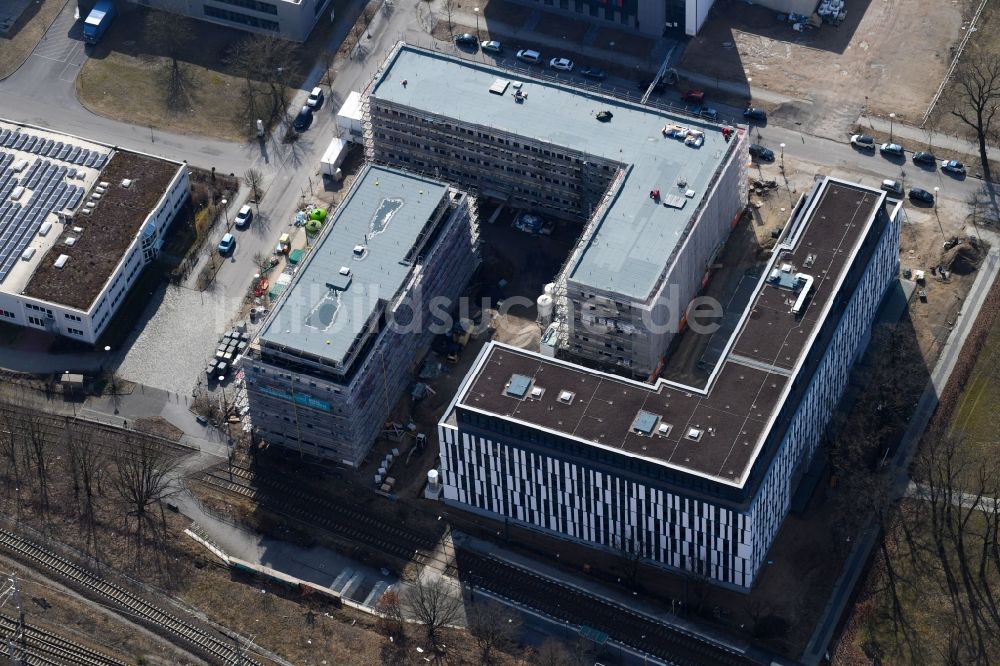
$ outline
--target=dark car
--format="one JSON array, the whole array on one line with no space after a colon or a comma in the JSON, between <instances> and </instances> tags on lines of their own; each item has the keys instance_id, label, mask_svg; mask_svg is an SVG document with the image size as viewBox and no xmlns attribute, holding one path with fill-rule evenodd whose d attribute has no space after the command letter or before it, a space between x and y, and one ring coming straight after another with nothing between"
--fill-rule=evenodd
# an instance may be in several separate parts
<instances>
[{"instance_id":1,"label":"dark car","mask_svg":"<svg viewBox=\"0 0 1000 666\"><path fill-rule=\"evenodd\" d=\"M749 152L751 156L761 161L772 161L775 159L775 155L772 150L758 144L751 144L749 147Z\"/></svg>"},{"instance_id":2,"label":"dark car","mask_svg":"<svg viewBox=\"0 0 1000 666\"><path fill-rule=\"evenodd\" d=\"M941 162L941 170L954 175L963 176L967 173L964 164L955 160L945 160Z\"/></svg>"},{"instance_id":3,"label":"dark car","mask_svg":"<svg viewBox=\"0 0 1000 666\"><path fill-rule=\"evenodd\" d=\"M454 41L456 45L470 47L474 47L478 46L479 41L477 37L469 33L464 33L455 36Z\"/></svg>"},{"instance_id":4,"label":"dark car","mask_svg":"<svg viewBox=\"0 0 1000 666\"><path fill-rule=\"evenodd\" d=\"M921 188L910 188L908 195L911 201L928 204L934 204L934 195L927 191Z\"/></svg>"},{"instance_id":5,"label":"dark car","mask_svg":"<svg viewBox=\"0 0 1000 666\"><path fill-rule=\"evenodd\" d=\"M913 163L923 165L936 166L937 162L936 158L932 153L923 151L914 152L912 159Z\"/></svg>"},{"instance_id":6,"label":"dark car","mask_svg":"<svg viewBox=\"0 0 1000 666\"><path fill-rule=\"evenodd\" d=\"M681 97L682 101L690 102L703 103L704 101L705 95L704 91L691 89L684 92Z\"/></svg>"},{"instance_id":7,"label":"dark car","mask_svg":"<svg viewBox=\"0 0 1000 666\"><path fill-rule=\"evenodd\" d=\"M597 80L602 80L607 77L607 73L602 69L595 67L585 67L580 70L580 74L585 77Z\"/></svg>"},{"instance_id":8,"label":"dark car","mask_svg":"<svg viewBox=\"0 0 1000 666\"><path fill-rule=\"evenodd\" d=\"M766 112L762 109L755 107L747 107L742 115L750 120L760 122L766 122L767 120Z\"/></svg>"},{"instance_id":9,"label":"dark car","mask_svg":"<svg viewBox=\"0 0 1000 666\"><path fill-rule=\"evenodd\" d=\"M296 131L300 132L304 131L310 127L313 120L313 110L308 106L303 106L293 122L293 127Z\"/></svg>"},{"instance_id":10,"label":"dark car","mask_svg":"<svg viewBox=\"0 0 1000 666\"><path fill-rule=\"evenodd\" d=\"M665 91L667 87L666 83L662 79L658 79L653 87L653 92L657 93L661 93ZM646 79L639 82L638 87L640 91L644 92L649 89L650 85L654 83L652 79Z\"/></svg>"},{"instance_id":11,"label":"dark car","mask_svg":"<svg viewBox=\"0 0 1000 666\"><path fill-rule=\"evenodd\" d=\"M894 143L882 143L879 148L880 153L885 156L896 157L903 157L905 151L902 145Z\"/></svg>"}]
</instances>

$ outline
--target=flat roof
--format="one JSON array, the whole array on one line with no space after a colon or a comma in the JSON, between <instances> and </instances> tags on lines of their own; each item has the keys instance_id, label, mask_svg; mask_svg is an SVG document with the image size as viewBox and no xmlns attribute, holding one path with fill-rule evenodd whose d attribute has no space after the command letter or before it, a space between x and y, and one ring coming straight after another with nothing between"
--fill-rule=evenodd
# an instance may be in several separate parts
<instances>
[{"instance_id":1,"label":"flat roof","mask_svg":"<svg viewBox=\"0 0 1000 666\"><path fill-rule=\"evenodd\" d=\"M369 166L359 176L286 290L260 333L261 344L294 349L337 364L344 363L350 349L384 301L391 300L405 283L414 268L410 250L419 242L424 229L448 192L448 186L441 182L381 166ZM366 246L362 258L355 256L355 246Z\"/></svg>"},{"instance_id":2,"label":"flat roof","mask_svg":"<svg viewBox=\"0 0 1000 666\"><path fill-rule=\"evenodd\" d=\"M84 196L98 180L99 174L112 152L109 147L48 130L0 121L0 291L15 294L21 293L52 247L61 241L62 224L58 213L72 213L84 206Z\"/></svg>"},{"instance_id":3,"label":"flat roof","mask_svg":"<svg viewBox=\"0 0 1000 666\"><path fill-rule=\"evenodd\" d=\"M108 183L99 199L93 199L95 188L81 204L81 210L89 203L95 203L90 214L77 213L71 224L61 225L52 232L57 241L40 259L23 292L28 296L87 312L112 275L179 170L185 168L182 164L119 149L114 151L95 180L98 184ZM69 257L61 267L54 265L61 254ZM74 239L72 246L67 244L69 237ZM128 188L122 184L125 180L130 181Z\"/></svg>"},{"instance_id":4,"label":"flat roof","mask_svg":"<svg viewBox=\"0 0 1000 666\"><path fill-rule=\"evenodd\" d=\"M631 165L594 233L568 277L577 282L645 301L668 265L668 259L680 241L714 174L720 169L729 148L719 125L667 112L565 84L531 77L530 72L516 72L403 44L391 55L370 91L372 97L400 105L587 153L625 166ZM704 144L699 148L689 147L682 141L664 136L663 126L673 124L704 132ZM524 103L515 103L513 84L500 96L489 91L498 78L522 85L519 90L528 96ZM685 203L682 209L650 204L650 191L659 189L662 195L676 195ZM610 122L599 122L595 117L603 110L614 114Z\"/></svg>"},{"instance_id":5,"label":"flat roof","mask_svg":"<svg viewBox=\"0 0 1000 666\"><path fill-rule=\"evenodd\" d=\"M661 379L653 386L492 342L470 373L453 405L511 419L592 444L606 447L730 485L742 487L798 371L865 236L885 199L885 192L828 179L811 198L799 224L778 247L707 389L688 387ZM807 275L813 280L804 300L800 314L791 312L800 294L783 286L789 282L771 276L789 266L795 275ZM523 399L510 395L505 389L514 374L532 378ZM535 388L545 389L538 399Z\"/></svg>"}]
</instances>

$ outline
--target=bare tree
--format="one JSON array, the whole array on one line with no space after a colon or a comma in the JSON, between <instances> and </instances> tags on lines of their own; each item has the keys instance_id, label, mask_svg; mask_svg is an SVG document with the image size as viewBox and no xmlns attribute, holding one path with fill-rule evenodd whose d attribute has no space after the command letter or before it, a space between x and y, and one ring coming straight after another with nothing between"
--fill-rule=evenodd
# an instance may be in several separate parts
<instances>
[{"instance_id":1,"label":"bare tree","mask_svg":"<svg viewBox=\"0 0 1000 666\"><path fill-rule=\"evenodd\" d=\"M454 22L453 17L458 5L458 0L444 0L442 7L447 21L448 29L450 34L454 35Z\"/></svg>"},{"instance_id":2,"label":"bare tree","mask_svg":"<svg viewBox=\"0 0 1000 666\"><path fill-rule=\"evenodd\" d=\"M570 653L561 642L553 638L547 638L539 647L530 663L540 666L569 666L571 659Z\"/></svg>"},{"instance_id":3,"label":"bare tree","mask_svg":"<svg viewBox=\"0 0 1000 666\"><path fill-rule=\"evenodd\" d=\"M190 48L195 35L188 20L166 12L150 11L146 14L143 31L145 38L149 44L160 48L168 59L160 75L163 82L164 100L168 109L173 110L189 109L195 81L181 59Z\"/></svg>"},{"instance_id":4,"label":"bare tree","mask_svg":"<svg viewBox=\"0 0 1000 666\"><path fill-rule=\"evenodd\" d=\"M21 411L21 422L24 432L25 459L34 470L38 485L38 508L41 515L45 518L49 512L49 475L51 462L50 457L49 444L43 415L35 410L27 409Z\"/></svg>"},{"instance_id":5,"label":"bare tree","mask_svg":"<svg viewBox=\"0 0 1000 666\"><path fill-rule=\"evenodd\" d=\"M18 513L20 508L19 491L21 484L21 473L19 435L20 421L17 408L14 404L4 401L0 406L0 456L6 464L8 477L7 490L9 496L12 484L16 494L15 501L18 506Z\"/></svg>"},{"instance_id":6,"label":"bare tree","mask_svg":"<svg viewBox=\"0 0 1000 666\"><path fill-rule=\"evenodd\" d=\"M105 460L102 449L90 430L81 428L74 428L72 423L68 422L66 428L66 442L68 462L73 481L74 499L78 508L81 524L88 546L97 549L95 500L98 493L98 478L104 468Z\"/></svg>"},{"instance_id":7,"label":"bare tree","mask_svg":"<svg viewBox=\"0 0 1000 666\"><path fill-rule=\"evenodd\" d=\"M495 653L506 651L513 643L521 627L520 616L512 610L492 601L488 601L474 606L468 615L467 619L469 631L473 636L480 651L480 659L482 664L492 663Z\"/></svg>"},{"instance_id":8,"label":"bare tree","mask_svg":"<svg viewBox=\"0 0 1000 666\"><path fill-rule=\"evenodd\" d=\"M955 79L959 92L957 104L950 112L975 133L978 144L980 158L986 182L992 183L988 152L988 144L995 139L998 128L994 125L1000 106L1000 59L991 54L982 53L973 55L959 67Z\"/></svg>"},{"instance_id":9,"label":"bare tree","mask_svg":"<svg viewBox=\"0 0 1000 666\"><path fill-rule=\"evenodd\" d=\"M256 208L256 211L259 215L259 202L263 194L262 186L263 184L263 175L261 171L255 168L248 168L244 174L244 180L250 188Z\"/></svg>"},{"instance_id":10,"label":"bare tree","mask_svg":"<svg viewBox=\"0 0 1000 666\"><path fill-rule=\"evenodd\" d=\"M175 492L171 485L171 477L178 464L178 458L147 437L136 437L126 436L121 452L114 458L114 473L111 478L112 488L125 509L124 518L125 531L129 531L130 522L134 524L134 538L137 560L140 565L145 544L149 541L157 544L165 531L166 523L162 502Z\"/></svg>"},{"instance_id":11,"label":"bare tree","mask_svg":"<svg viewBox=\"0 0 1000 666\"><path fill-rule=\"evenodd\" d=\"M295 47L292 43L272 35L249 35L235 44L229 53L227 60L243 80L244 88L241 92L241 106L237 108L238 118L247 123L248 128L253 127L259 118L268 127L285 118L289 99L288 90L288 77L292 75L295 62Z\"/></svg>"},{"instance_id":12,"label":"bare tree","mask_svg":"<svg viewBox=\"0 0 1000 666\"><path fill-rule=\"evenodd\" d=\"M427 637L433 644L437 644L439 630L459 619L462 608L461 594L440 575L424 575L403 591L401 599L404 608L419 622L425 626Z\"/></svg>"},{"instance_id":13,"label":"bare tree","mask_svg":"<svg viewBox=\"0 0 1000 666\"><path fill-rule=\"evenodd\" d=\"M379 598L374 607L377 619L376 624L378 631L395 639L402 637L404 633L404 622L399 594L390 589Z\"/></svg>"}]
</instances>

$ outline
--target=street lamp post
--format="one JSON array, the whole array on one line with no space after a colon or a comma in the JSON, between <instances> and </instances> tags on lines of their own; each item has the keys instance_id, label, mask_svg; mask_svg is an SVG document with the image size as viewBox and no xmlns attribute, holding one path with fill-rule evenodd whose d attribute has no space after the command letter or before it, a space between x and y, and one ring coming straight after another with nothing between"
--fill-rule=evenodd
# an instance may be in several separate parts
<instances>
[{"instance_id":1,"label":"street lamp post","mask_svg":"<svg viewBox=\"0 0 1000 666\"><path fill-rule=\"evenodd\" d=\"M230 224L228 216L228 200L224 197L220 202L223 208L225 214L227 231L231 230L230 229Z\"/></svg>"},{"instance_id":2,"label":"street lamp post","mask_svg":"<svg viewBox=\"0 0 1000 666\"><path fill-rule=\"evenodd\" d=\"M940 232L941 232L943 241L946 240L945 234L938 212L938 202L939 192L940 188L936 186L934 189L934 202L933 202L935 217L938 223Z\"/></svg>"},{"instance_id":3,"label":"street lamp post","mask_svg":"<svg viewBox=\"0 0 1000 666\"><path fill-rule=\"evenodd\" d=\"M893 141L893 125L896 114L894 113L889 113L890 125L890 131L889 142L892 143Z\"/></svg>"},{"instance_id":4,"label":"street lamp post","mask_svg":"<svg viewBox=\"0 0 1000 666\"><path fill-rule=\"evenodd\" d=\"M476 17L476 33L477 41L479 38L479 19L480 7L474 7L473 10Z\"/></svg>"},{"instance_id":5,"label":"street lamp post","mask_svg":"<svg viewBox=\"0 0 1000 666\"><path fill-rule=\"evenodd\" d=\"M223 405L222 426L226 435L227 451L227 458L230 481L232 481L232 476L233 456L231 434L228 423L228 404L224 386L225 376L219 374L218 379L223 398Z\"/></svg>"},{"instance_id":6,"label":"street lamp post","mask_svg":"<svg viewBox=\"0 0 1000 666\"><path fill-rule=\"evenodd\" d=\"M787 144L783 143L779 143L780 151L780 170L784 173L784 150Z\"/></svg>"},{"instance_id":7,"label":"street lamp post","mask_svg":"<svg viewBox=\"0 0 1000 666\"><path fill-rule=\"evenodd\" d=\"M113 408L114 414L119 414L118 400L117 396L116 377L113 367L111 370L111 384ZM101 365L102 373L111 351L111 347L107 344L104 348L106 355Z\"/></svg>"}]
</instances>

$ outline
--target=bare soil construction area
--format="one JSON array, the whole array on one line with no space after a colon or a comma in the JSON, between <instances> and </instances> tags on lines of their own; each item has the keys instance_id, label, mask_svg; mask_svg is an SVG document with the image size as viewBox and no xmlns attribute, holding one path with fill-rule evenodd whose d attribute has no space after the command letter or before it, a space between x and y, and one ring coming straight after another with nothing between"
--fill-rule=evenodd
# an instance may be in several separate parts
<instances>
[{"instance_id":1,"label":"bare soil construction area","mask_svg":"<svg viewBox=\"0 0 1000 666\"><path fill-rule=\"evenodd\" d=\"M869 0L847 3L847 19L839 26L827 25L805 32L796 32L788 21L778 21L775 11L735 0L718 1L700 35L691 41L680 64L686 69L729 81L769 90L792 100L781 103L755 99L754 104L769 107L778 115L801 123L810 133L839 138L866 107L875 116L893 112L905 122L919 120L949 67L953 47L961 37L963 15L968 9L968 0L932 4L921 0Z\"/></svg>"}]
</instances>

